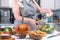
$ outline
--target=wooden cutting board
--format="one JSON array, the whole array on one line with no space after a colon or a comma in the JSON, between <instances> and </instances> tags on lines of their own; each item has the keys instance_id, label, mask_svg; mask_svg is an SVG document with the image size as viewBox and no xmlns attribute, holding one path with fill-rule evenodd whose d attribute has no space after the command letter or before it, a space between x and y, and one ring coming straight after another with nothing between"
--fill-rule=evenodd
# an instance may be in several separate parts
<instances>
[{"instance_id":1,"label":"wooden cutting board","mask_svg":"<svg viewBox=\"0 0 60 40\"><path fill-rule=\"evenodd\" d=\"M0 39L1 40L15 40L15 39L11 37L12 38L4 39Z\"/></svg>"}]
</instances>

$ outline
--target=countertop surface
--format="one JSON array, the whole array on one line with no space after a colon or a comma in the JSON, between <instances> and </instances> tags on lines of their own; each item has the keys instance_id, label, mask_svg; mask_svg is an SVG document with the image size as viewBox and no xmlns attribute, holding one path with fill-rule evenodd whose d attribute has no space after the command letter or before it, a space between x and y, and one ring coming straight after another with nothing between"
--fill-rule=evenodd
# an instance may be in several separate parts
<instances>
[{"instance_id":1,"label":"countertop surface","mask_svg":"<svg viewBox=\"0 0 60 40\"><path fill-rule=\"evenodd\" d=\"M53 37L51 38L47 38L52 35L55 35L59 32L55 31L54 32L53 34L48 34L40 40L60 40L60 36ZM16 36L12 35L13 38L15 38L15 40L34 40L30 38L28 34L26 37L27 38L21 39L20 39ZM11 24L7 25L9 24L3 24L5 25L0 24L2 28L3 27L7 27L6 26L13 28L13 24L9 25Z\"/></svg>"},{"instance_id":2,"label":"countertop surface","mask_svg":"<svg viewBox=\"0 0 60 40\"><path fill-rule=\"evenodd\" d=\"M53 37L51 38L47 38L52 35L55 35L59 32L56 31L52 34L47 34L45 38L44 36L41 40L60 40L60 36ZM20 39L17 37L13 35L11 36L14 38L16 39L14 40L34 40L30 38L29 39L29 35L25 36L27 37L23 39Z\"/></svg>"}]
</instances>

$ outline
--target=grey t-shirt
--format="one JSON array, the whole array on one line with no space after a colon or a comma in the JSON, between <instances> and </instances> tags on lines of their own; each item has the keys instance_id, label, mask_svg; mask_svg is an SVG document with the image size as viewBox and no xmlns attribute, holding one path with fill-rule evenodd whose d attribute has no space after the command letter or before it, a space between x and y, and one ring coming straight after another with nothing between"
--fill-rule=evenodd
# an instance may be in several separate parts
<instances>
[{"instance_id":1,"label":"grey t-shirt","mask_svg":"<svg viewBox=\"0 0 60 40\"><path fill-rule=\"evenodd\" d=\"M20 7L21 13L24 17L28 17L30 15L35 15L36 13L36 6L35 5L31 0L28 4L26 0L22 0L21 2L19 0L18 1L20 2L18 3L22 3L23 7L21 7L21 5L19 5Z\"/></svg>"}]
</instances>

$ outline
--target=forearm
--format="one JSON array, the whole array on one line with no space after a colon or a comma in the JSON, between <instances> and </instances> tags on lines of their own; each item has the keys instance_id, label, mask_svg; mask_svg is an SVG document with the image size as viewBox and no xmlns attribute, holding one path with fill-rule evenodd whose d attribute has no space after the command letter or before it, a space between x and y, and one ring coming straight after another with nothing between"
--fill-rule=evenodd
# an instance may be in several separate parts
<instances>
[{"instance_id":1,"label":"forearm","mask_svg":"<svg viewBox=\"0 0 60 40\"><path fill-rule=\"evenodd\" d=\"M37 12L41 13L45 13L49 16L53 15L53 12L49 9L44 8L40 8L40 7L35 0L33 0L33 1L37 8Z\"/></svg>"},{"instance_id":2,"label":"forearm","mask_svg":"<svg viewBox=\"0 0 60 40\"><path fill-rule=\"evenodd\" d=\"M19 16L15 17L15 20L20 21L22 21L23 16L22 18L22 16ZM24 22L31 22L29 21L34 20L29 18L24 17Z\"/></svg>"},{"instance_id":3,"label":"forearm","mask_svg":"<svg viewBox=\"0 0 60 40\"><path fill-rule=\"evenodd\" d=\"M21 9L20 11L19 6L16 0L13 0L12 9L14 16L15 20L22 21L22 16L20 16L21 14ZM24 21L28 21L28 18L24 18Z\"/></svg>"},{"instance_id":4,"label":"forearm","mask_svg":"<svg viewBox=\"0 0 60 40\"><path fill-rule=\"evenodd\" d=\"M38 5L36 1L33 1L37 8L37 12L41 13L40 12L40 8L41 9L39 5Z\"/></svg>"}]
</instances>

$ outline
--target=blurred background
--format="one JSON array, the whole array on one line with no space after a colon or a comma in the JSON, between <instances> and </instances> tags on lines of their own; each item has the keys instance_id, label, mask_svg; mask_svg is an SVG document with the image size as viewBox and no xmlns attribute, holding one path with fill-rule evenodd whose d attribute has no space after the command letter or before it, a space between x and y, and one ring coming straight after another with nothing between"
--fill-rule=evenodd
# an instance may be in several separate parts
<instances>
[{"instance_id":1,"label":"blurred background","mask_svg":"<svg viewBox=\"0 0 60 40\"><path fill-rule=\"evenodd\" d=\"M14 18L12 10L12 0L0 0L0 26L3 25L13 25L14 21ZM60 22L60 0L37 0L37 3L41 6L39 7L44 8L51 9L53 12L54 13L52 17L48 18L48 22L50 22L55 23Z\"/></svg>"}]
</instances>

